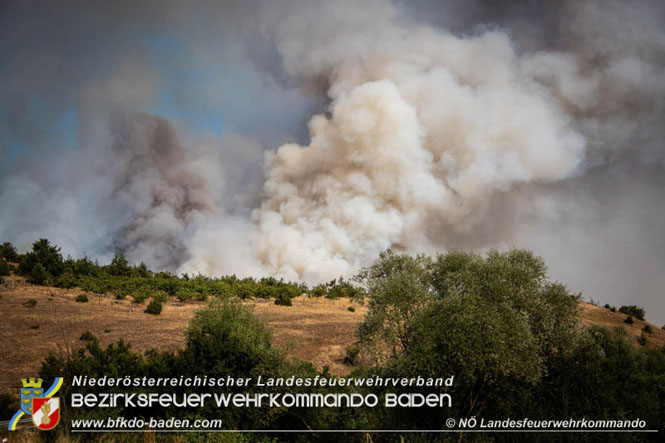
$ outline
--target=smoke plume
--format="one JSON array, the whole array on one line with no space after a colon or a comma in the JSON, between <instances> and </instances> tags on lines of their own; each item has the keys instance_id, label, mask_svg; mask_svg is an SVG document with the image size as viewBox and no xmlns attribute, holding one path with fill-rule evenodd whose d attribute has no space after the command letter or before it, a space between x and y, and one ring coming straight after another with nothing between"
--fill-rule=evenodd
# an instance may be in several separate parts
<instances>
[{"instance_id":1,"label":"smoke plume","mask_svg":"<svg viewBox=\"0 0 665 443\"><path fill-rule=\"evenodd\" d=\"M665 309L657 304L665 279L664 201L661 195L665 181L665 6L657 1L494 2L490 1L288 1L266 2L115 2L99 9L73 0L58 8L38 8L30 3L10 4L0 11L0 50L9 62L0 67L5 90L0 97L0 141L3 151L0 236L24 248L37 236L48 236L69 253L104 259L122 251L133 261L176 272L237 273L317 282L356 272L387 248L410 253L448 250L526 247L545 257L552 275L589 296L607 303L645 305L653 315L665 318Z\"/></svg>"}]
</instances>

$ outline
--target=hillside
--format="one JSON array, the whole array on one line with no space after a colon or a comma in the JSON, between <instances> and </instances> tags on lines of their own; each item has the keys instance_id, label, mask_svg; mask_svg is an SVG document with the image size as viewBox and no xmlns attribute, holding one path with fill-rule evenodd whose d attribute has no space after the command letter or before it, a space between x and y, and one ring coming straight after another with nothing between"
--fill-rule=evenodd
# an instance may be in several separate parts
<instances>
[{"instance_id":1,"label":"hillside","mask_svg":"<svg viewBox=\"0 0 665 443\"><path fill-rule=\"evenodd\" d=\"M155 316L144 313L144 305L137 305L127 300L117 300L112 297L92 297L88 303L79 303L74 300L82 291L78 289L67 290L30 285L19 277L9 277L0 287L0 312L5 313L0 328L0 342L4 344L3 358L0 362L0 391L15 391L21 378L37 375L42 360L50 351L69 352L82 344L79 336L88 330L98 337L103 346L122 338L131 343L134 349L142 351L155 347L162 349L176 349L184 345L184 332L195 311L202 307L202 303L180 303L172 300L165 304L161 315ZM272 300L259 299L247 301L254 309L255 314L266 321L274 336L275 343L296 357L313 362L319 368L329 366L333 374L347 374L351 368L343 364L346 347L354 344L356 328L367 309L346 299L331 300L324 298L296 297L291 307L275 305ZM625 315L582 302L580 306L581 323L585 326L596 324L609 327L624 327L635 346L647 322L637 320L631 325L624 323ZM652 332L648 335L647 347L665 346L665 331L651 324ZM29 300L35 300L36 304L30 308ZM355 312L348 311L349 306L355 306Z\"/></svg>"}]
</instances>

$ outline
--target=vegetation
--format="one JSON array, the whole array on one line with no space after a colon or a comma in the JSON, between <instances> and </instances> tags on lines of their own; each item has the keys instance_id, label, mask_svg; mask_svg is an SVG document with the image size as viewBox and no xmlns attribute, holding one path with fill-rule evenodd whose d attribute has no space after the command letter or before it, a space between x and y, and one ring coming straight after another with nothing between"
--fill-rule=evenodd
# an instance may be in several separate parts
<instances>
[{"instance_id":1,"label":"vegetation","mask_svg":"<svg viewBox=\"0 0 665 443\"><path fill-rule=\"evenodd\" d=\"M610 306L609 304L605 304L604 307L606 309L610 310L612 312L616 312L616 310L617 310L615 306Z\"/></svg>"},{"instance_id":2,"label":"vegetation","mask_svg":"<svg viewBox=\"0 0 665 443\"><path fill-rule=\"evenodd\" d=\"M88 298L89 297L85 294L79 294L75 299L76 302L85 303L89 301Z\"/></svg>"},{"instance_id":3,"label":"vegetation","mask_svg":"<svg viewBox=\"0 0 665 443\"><path fill-rule=\"evenodd\" d=\"M455 251L431 257L423 255L411 256L387 251L350 281L339 279L312 287L270 278L255 279L232 276L213 278L150 271L145 264L132 265L120 253L106 266L87 259L63 259L57 247L42 239L34 243L31 251L10 260L20 263L18 272L35 281L62 287L78 286L88 293L127 298L140 303L151 299L145 311L157 314L170 296L182 302L211 300L207 308L197 312L186 333L186 346L178 352L152 350L143 355L134 352L122 339L104 349L90 332L83 333L84 349L60 355L51 354L44 362L39 376L47 381L56 376L167 377L206 375L210 377L331 377L327 370L317 371L311 364L291 359L274 346L264 324L238 301L251 297L274 299L277 304L290 305L292 298L301 295L332 298L347 297L366 304L368 311L358 330L358 346L347 347L344 362L353 367L353 376L416 377L456 377L451 388L319 388L289 387L289 393L306 392L414 393L449 393L454 399L452 408L269 408L191 408L175 409L145 408L76 410L77 417L100 418L114 413L129 418L137 416L223 419L226 429L423 429L440 426L450 417L554 419L564 417L595 419L644 419L650 429L665 429L665 350L645 348L650 330L645 326L637 348L630 343L624 329L612 330L600 327L578 328L576 312L580 295L572 293L563 285L549 280L543 260L524 250L482 255ZM644 318L644 310L636 306L621 306L627 323ZM436 440L439 436L408 434L415 441ZM632 434L615 434L614 441L635 441ZM534 436L535 440L556 441L557 434ZM362 434L349 434L343 440L365 441ZM75 412L63 405L63 424ZM76 389L83 394L109 388L87 387ZM225 393L244 392L245 387L225 387ZM284 392L284 388L265 387L261 393ZM512 440L510 433L493 436L496 441ZM191 388L168 387L169 392L184 393ZM62 395L67 397L71 388L65 385ZM464 439L473 440L477 437L469 434Z\"/></svg>"},{"instance_id":4,"label":"vegetation","mask_svg":"<svg viewBox=\"0 0 665 443\"><path fill-rule=\"evenodd\" d=\"M634 322L633 317L629 315L629 317L628 315L624 321L624 323L629 324L633 324Z\"/></svg>"},{"instance_id":5,"label":"vegetation","mask_svg":"<svg viewBox=\"0 0 665 443\"><path fill-rule=\"evenodd\" d=\"M9 276L10 274L11 268L10 266L4 258L0 258L0 276Z\"/></svg>"},{"instance_id":6,"label":"vegetation","mask_svg":"<svg viewBox=\"0 0 665 443\"><path fill-rule=\"evenodd\" d=\"M145 312L154 315L158 315L161 313L162 309L162 303L158 301L153 299L148 305L145 310Z\"/></svg>"},{"instance_id":7,"label":"vegetation","mask_svg":"<svg viewBox=\"0 0 665 443\"><path fill-rule=\"evenodd\" d=\"M18 262L18 256L17 252L15 248L10 242L5 242L0 245L0 257L4 259L9 262Z\"/></svg>"},{"instance_id":8,"label":"vegetation","mask_svg":"<svg viewBox=\"0 0 665 443\"><path fill-rule=\"evenodd\" d=\"M645 309L638 306L632 305L628 305L630 306L622 306L619 308L619 312L623 313L636 318L643 321L645 320Z\"/></svg>"}]
</instances>

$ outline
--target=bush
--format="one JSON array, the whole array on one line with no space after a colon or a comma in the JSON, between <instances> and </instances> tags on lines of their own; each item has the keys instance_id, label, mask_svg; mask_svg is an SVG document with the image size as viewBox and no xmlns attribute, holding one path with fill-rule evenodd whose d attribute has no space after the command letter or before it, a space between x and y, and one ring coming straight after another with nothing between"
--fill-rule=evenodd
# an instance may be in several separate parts
<instances>
[{"instance_id":1,"label":"bush","mask_svg":"<svg viewBox=\"0 0 665 443\"><path fill-rule=\"evenodd\" d=\"M614 306L608 305L610 304L606 304L605 303L604 308L610 310L612 312L616 312L616 307Z\"/></svg>"},{"instance_id":2,"label":"bush","mask_svg":"<svg viewBox=\"0 0 665 443\"><path fill-rule=\"evenodd\" d=\"M628 305L630 306L622 306L619 308L619 312L632 316L640 320L644 321L645 319L645 309L638 306L632 305Z\"/></svg>"},{"instance_id":3,"label":"bush","mask_svg":"<svg viewBox=\"0 0 665 443\"><path fill-rule=\"evenodd\" d=\"M629 324L633 324L634 322L633 317L629 315L629 317L628 315L624 321L624 323Z\"/></svg>"},{"instance_id":4,"label":"bush","mask_svg":"<svg viewBox=\"0 0 665 443\"><path fill-rule=\"evenodd\" d=\"M350 306L346 309L350 312L354 312L357 310L352 306Z\"/></svg>"},{"instance_id":5,"label":"bush","mask_svg":"<svg viewBox=\"0 0 665 443\"><path fill-rule=\"evenodd\" d=\"M87 294L83 293L81 294L79 294L75 299L75 301L81 303L85 303L89 301L88 298Z\"/></svg>"},{"instance_id":6,"label":"bush","mask_svg":"<svg viewBox=\"0 0 665 443\"><path fill-rule=\"evenodd\" d=\"M97 340L97 338L88 330L84 331L80 337L80 340L85 341L90 341L92 342Z\"/></svg>"},{"instance_id":7,"label":"bush","mask_svg":"<svg viewBox=\"0 0 665 443\"><path fill-rule=\"evenodd\" d=\"M76 287L78 284L78 280L72 272L68 271L69 272L64 273L54 280L54 287L69 289Z\"/></svg>"},{"instance_id":8,"label":"bush","mask_svg":"<svg viewBox=\"0 0 665 443\"><path fill-rule=\"evenodd\" d=\"M360 352L360 348L356 346L348 346L344 349L346 350L346 354L344 358L344 364L353 365L355 365L357 361L358 356Z\"/></svg>"},{"instance_id":9,"label":"bush","mask_svg":"<svg viewBox=\"0 0 665 443\"><path fill-rule=\"evenodd\" d=\"M10 274L11 268L10 266L4 258L0 258L0 276L9 276Z\"/></svg>"},{"instance_id":10,"label":"bush","mask_svg":"<svg viewBox=\"0 0 665 443\"><path fill-rule=\"evenodd\" d=\"M647 339L646 335L643 333L639 336L638 342L641 346L645 346L646 345L648 340Z\"/></svg>"},{"instance_id":11,"label":"bush","mask_svg":"<svg viewBox=\"0 0 665 443\"><path fill-rule=\"evenodd\" d=\"M32 329L39 329L40 327L40 325L38 324L34 324L29 327Z\"/></svg>"},{"instance_id":12,"label":"bush","mask_svg":"<svg viewBox=\"0 0 665 443\"><path fill-rule=\"evenodd\" d=\"M158 315L161 313L162 309L162 303L158 301L153 299L148 305L145 310L144 312L154 315Z\"/></svg>"},{"instance_id":13,"label":"bush","mask_svg":"<svg viewBox=\"0 0 665 443\"><path fill-rule=\"evenodd\" d=\"M291 297L288 291L287 290L279 289L275 295L275 302L273 302L277 305L286 306L292 306L292 302Z\"/></svg>"},{"instance_id":14,"label":"bush","mask_svg":"<svg viewBox=\"0 0 665 443\"><path fill-rule=\"evenodd\" d=\"M31 308L37 305L37 300L35 299L30 299L25 302L22 304L26 307Z\"/></svg>"},{"instance_id":15,"label":"bush","mask_svg":"<svg viewBox=\"0 0 665 443\"><path fill-rule=\"evenodd\" d=\"M643 331L650 334L653 332L651 326L647 324L647 325L644 326Z\"/></svg>"}]
</instances>

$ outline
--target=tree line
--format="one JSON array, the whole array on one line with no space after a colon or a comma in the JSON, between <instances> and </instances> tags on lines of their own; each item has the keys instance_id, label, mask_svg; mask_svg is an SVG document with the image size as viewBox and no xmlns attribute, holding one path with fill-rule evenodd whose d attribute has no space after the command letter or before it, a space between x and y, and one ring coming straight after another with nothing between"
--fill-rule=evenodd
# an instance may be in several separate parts
<instances>
[{"instance_id":1,"label":"tree line","mask_svg":"<svg viewBox=\"0 0 665 443\"><path fill-rule=\"evenodd\" d=\"M64 410L78 418L116 414L128 417L222 418L228 429L445 429L447 418L505 419L526 417L536 420L580 419L611 420L645 420L649 429L665 430L665 350L632 346L622 328L580 327L577 312L580 294L571 293L563 284L550 281L544 261L525 249L481 254L454 251L434 256L397 254L387 251L354 278L355 297L364 300L369 310L358 328L351 377L439 377L456 376L453 388L353 388L356 393L450 393L454 400L452 408L326 408L318 409L278 408L168 409ZM141 356L122 340L103 349L95 337L87 334L84 347L68 355L52 354L43 363L39 376L47 381L58 375L70 380L74 375L175 377L196 375L246 377L332 376L326 368L318 370L310 363L296 360L274 346L264 324L234 297L215 297L206 308L196 314L186 333L186 346L180 351L150 351ZM472 434L445 435L417 433L393 434L273 434L244 434L234 441L340 441L658 441L660 434ZM95 266L102 276L156 280L173 278L185 287L198 277L139 276L139 269L119 260L105 267ZM291 392L350 392L350 388L293 388ZM200 281L213 286L230 280L222 278ZM276 282L298 288L302 292L315 290L291 283ZM269 285L270 280L254 280L254 285ZM88 387L83 392L96 392L100 388ZM112 275L121 268L126 275ZM172 388L175 393L186 388Z\"/></svg>"}]
</instances>

